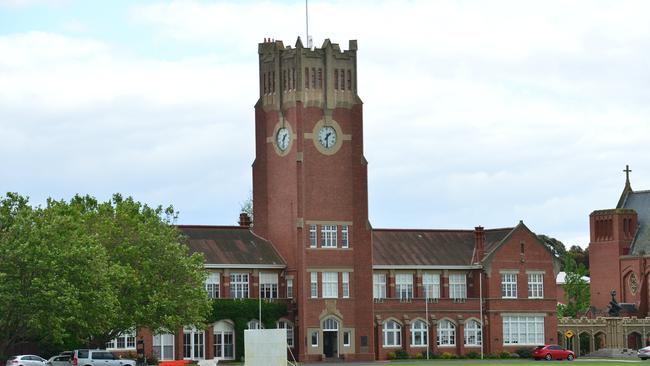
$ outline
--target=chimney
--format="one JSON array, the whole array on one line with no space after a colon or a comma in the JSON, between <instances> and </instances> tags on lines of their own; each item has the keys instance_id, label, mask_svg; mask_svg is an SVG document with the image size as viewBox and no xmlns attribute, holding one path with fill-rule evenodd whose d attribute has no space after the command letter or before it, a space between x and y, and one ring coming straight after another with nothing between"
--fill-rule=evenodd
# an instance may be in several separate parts
<instances>
[{"instance_id":1,"label":"chimney","mask_svg":"<svg viewBox=\"0 0 650 366\"><path fill-rule=\"evenodd\" d=\"M248 214L244 212L241 212L239 218L239 225L243 227L250 227L251 225L251 220Z\"/></svg>"},{"instance_id":2,"label":"chimney","mask_svg":"<svg viewBox=\"0 0 650 366\"><path fill-rule=\"evenodd\" d=\"M473 263L479 263L483 260L485 248L484 249L485 241L485 234L483 226L477 226L474 231L475 237L475 243Z\"/></svg>"}]
</instances>

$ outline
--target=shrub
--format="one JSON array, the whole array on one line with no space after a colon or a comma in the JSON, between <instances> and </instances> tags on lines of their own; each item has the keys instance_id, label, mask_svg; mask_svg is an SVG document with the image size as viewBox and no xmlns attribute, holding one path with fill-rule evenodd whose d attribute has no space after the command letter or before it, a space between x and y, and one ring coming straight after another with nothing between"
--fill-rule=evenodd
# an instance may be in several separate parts
<instances>
[{"instance_id":1,"label":"shrub","mask_svg":"<svg viewBox=\"0 0 650 366\"><path fill-rule=\"evenodd\" d=\"M480 358L480 354L478 352L472 351L470 352L468 352L465 356L470 359L476 359Z\"/></svg>"},{"instance_id":2,"label":"shrub","mask_svg":"<svg viewBox=\"0 0 650 366\"><path fill-rule=\"evenodd\" d=\"M511 357L511 356L510 352L504 351L503 351L498 354L498 358L503 359L507 359Z\"/></svg>"},{"instance_id":3,"label":"shrub","mask_svg":"<svg viewBox=\"0 0 650 366\"><path fill-rule=\"evenodd\" d=\"M514 352L515 353L510 353L510 358L520 358L520 355L518 353Z\"/></svg>"},{"instance_id":4,"label":"shrub","mask_svg":"<svg viewBox=\"0 0 650 366\"><path fill-rule=\"evenodd\" d=\"M413 357L413 358L418 359L423 359L425 357L423 353L421 352L416 353Z\"/></svg>"},{"instance_id":5,"label":"shrub","mask_svg":"<svg viewBox=\"0 0 650 366\"><path fill-rule=\"evenodd\" d=\"M441 356L442 359L452 359L454 358L454 354L453 354L449 352L443 352Z\"/></svg>"},{"instance_id":6,"label":"shrub","mask_svg":"<svg viewBox=\"0 0 650 366\"><path fill-rule=\"evenodd\" d=\"M533 349L529 348L519 348L521 349L517 349L516 352L519 356L521 358L531 358Z\"/></svg>"},{"instance_id":7,"label":"shrub","mask_svg":"<svg viewBox=\"0 0 650 366\"><path fill-rule=\"evenodd\" d=\"M150 365L158 365L159 361L155 355L150 355L152 356L147 357L147 364Z\"/></svg>"},{"instance_id":8,"label":"shrub","mask_svg":"<svg viewBox=\"0 0 650 366\"><path fill-rule=\"evenodd\" d=\"M394 352L388 352L387 354L387 358L390 360L392 360L396 359L396 353Z\"/></svg>"},{"instance_id":9,"label":"shrub","mask_svg":"<svg viewBox=\"0 0 650 366\"><path fill-rule=\"evenodd\" d=\"M409 355L405 350L401 349L395 352L397 360L398 359L408 359L409 357Z\"/></svg>"}]
</instances>

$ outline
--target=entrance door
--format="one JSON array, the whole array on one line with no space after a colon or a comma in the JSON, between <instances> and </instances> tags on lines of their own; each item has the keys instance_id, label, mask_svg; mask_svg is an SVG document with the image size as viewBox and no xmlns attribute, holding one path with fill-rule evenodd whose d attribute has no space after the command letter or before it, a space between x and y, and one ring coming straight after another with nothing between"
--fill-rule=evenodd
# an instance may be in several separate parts
<instances>
[{"instance_id":1,"label":"entrance door","mask_svg":"<svg viewBox=\"0 0 650 366\"><path fill-rule=\"evenodd\" d=\"M324 353L327 358L331 358L338 357L338 341L337 337L338 331L323 331L323 349Z\"/></svg>"}]
</instances>

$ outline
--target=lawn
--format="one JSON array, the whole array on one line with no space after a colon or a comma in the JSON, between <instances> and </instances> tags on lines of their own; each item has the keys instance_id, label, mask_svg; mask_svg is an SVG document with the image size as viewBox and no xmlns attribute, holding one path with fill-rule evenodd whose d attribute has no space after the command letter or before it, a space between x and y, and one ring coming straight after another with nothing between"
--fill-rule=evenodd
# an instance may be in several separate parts
<instances>
[{"instance_id":1,"label":"lawn","mask_svg":"<svg viewBox=\"0 0 650 366\"><path fill-rule=\"evenodd\" d=\"M391 362L387 361L371 363L340 363L337 365L364 366L389 365L419 365L442 366L488 365L523 366L530 366L537 365L541 366L550 365L593 366L608 366L638 364L643 365L642 361L637 359L621 360L582 359L571 362L567 361L545 361L523 360L494 360L430 360L429 361L423 360L393 361ZM301 363L300 365L310 365L308 366L323 365L315 363L305 364ZM650 365L650 361L646 364Z\"/></svg>"}]
</instances>

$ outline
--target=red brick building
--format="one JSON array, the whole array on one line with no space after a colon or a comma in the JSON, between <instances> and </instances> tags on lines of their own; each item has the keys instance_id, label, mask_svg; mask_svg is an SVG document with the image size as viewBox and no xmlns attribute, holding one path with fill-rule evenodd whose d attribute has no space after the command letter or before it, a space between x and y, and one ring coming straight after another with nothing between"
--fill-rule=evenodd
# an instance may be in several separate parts
<instances>
[{"instance_id":1,"label":"red brick building","mask_svg":"<svg viewBox=\"0 0 650 366\"><path fill-rule=\"evenodd\" d=\"M253 167L254 226L249 228L244 215L241 227L214 227L182 226L192 250L205 253L209 275L206 287L211 297L242 298L262 298L289 302L289 312L277 325L289 328L288 339L292 352L300 361L340 358L351 360L387 359L388 353L403 349L411 355L428 352L457 354L510 351L545 343L557 343L555 277L560 267L552 254L522 222L513 228L456 230L373 229L368 219L367 162L363 150L363 105L357 94L357 42L350 41L347 51L326 39L321 48L304 48L299 38L294 48L271 40L258 45L260 97L255 106L256 156ZM173 335L140 334L160 358L234 359L233 323L226 318L203 330L188 328ZM250 327L258 326L253 318Z\"/></svg>"}]
</instances>

